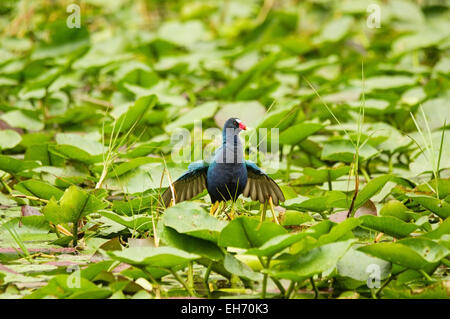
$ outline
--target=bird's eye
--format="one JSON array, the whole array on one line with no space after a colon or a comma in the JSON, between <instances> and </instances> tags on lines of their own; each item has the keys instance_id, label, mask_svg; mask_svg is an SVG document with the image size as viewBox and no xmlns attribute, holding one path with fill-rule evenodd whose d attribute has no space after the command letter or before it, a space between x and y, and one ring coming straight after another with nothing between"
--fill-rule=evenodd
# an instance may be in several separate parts
<instances>
[{"instance_id":1,"label":"bird's eye","mask_svg":"<svg viewBox=\"0 0 450 319\"><path fill-rule=\"evenodd\" d=\"M236 127L237 125L237 121L234 121L233 123Z\"/></svg>"}]
</instances>

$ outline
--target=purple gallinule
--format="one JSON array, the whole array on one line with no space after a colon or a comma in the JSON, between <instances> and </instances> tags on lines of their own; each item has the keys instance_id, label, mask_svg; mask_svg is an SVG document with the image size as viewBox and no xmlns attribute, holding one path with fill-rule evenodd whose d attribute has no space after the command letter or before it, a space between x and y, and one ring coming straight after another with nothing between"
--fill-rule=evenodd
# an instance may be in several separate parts
<instances>
[{"instance_id":1,"label":"purple gallinule","mask_svg":"<svg viewBox=\"0 0 450 319\"><path fill-rule=\"evenodd\" d=\"M213 204L210 211L211 215L215 214L220 202L232 201L232 215L234 212L234 203L241 194L254 200L258 200L264 207L263 214L265 215L267 202L269 204L275 221L278 222L274 212L273 206L277 205L285 200L283 193L278 185L254 163L244 159L243 148L240 139L238 135L242 130L246 130L246 126L237 118L231 118L226 121L223 130L223 143L217 150L213 159L210 163L203 161L198 161L190 164L187 171L173 183L173 187L169 187L162 195L162 200L166 208L171 205L174 199L176 203L191 199L200 193L206 188Z\"/></svg>"}]
</instances>

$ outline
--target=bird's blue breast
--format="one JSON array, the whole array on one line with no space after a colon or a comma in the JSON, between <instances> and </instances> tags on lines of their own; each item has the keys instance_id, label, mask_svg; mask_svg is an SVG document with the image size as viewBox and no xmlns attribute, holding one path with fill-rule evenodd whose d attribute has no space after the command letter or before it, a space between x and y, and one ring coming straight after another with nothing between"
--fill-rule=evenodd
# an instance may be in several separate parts
<instances>
[{"instance_id":1,"label":"bird's blue breast","mask_svg":"<svg viewBox=\"0 0 450 319\"><path fill-rule=\"evenodd\" d=\"M235 201L243 191L247 182L247 171L245 163L222 163L212 162L208 169L207 176L207 189L213 203L217 201L227 201L232 199Z\"/></svg>"}]
</instances>

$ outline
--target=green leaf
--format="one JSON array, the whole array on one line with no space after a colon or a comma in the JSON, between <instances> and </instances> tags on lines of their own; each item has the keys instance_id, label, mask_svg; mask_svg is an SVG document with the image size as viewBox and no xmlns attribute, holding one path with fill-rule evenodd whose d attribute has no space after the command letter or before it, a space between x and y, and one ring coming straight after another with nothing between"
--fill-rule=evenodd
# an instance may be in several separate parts
<instances>
[{"instance_id":1,"label":"green leaf","mask_svg":"<svg viewBox=\"0 0 450 319\"><path fill-rule=\"evenodd\" d=\"M308 60L304 61L306 62L299 63L298 59L289 60L285 62L286 61L282 61L277 65L284 71L288 72L303 73L309 72L320 67L328 66L337 64L338 60L338 56L334 55L331 55L324 58L320 58ZM294 62L290 65L290 61Z\"/></svg>"},{"instance_id":2,"label":"green leaf","mask_svg":"<svg viewBox=\"0 0 450 319\"><path fill-rule=\"evenodd\" d=\"M371 115L374 116L392 111L392 106L389 102L389 101L384 100L372 99L368 99L364 101L364 108L365 114ZM359 101L354 101L356 102L351 102L350 105L354 110L358 110L361 106L361 102Z\"/></svg>"},{"instance_id":3,"label":"green leaf","mask_svg":"<svg viewBox=\"0 0 450 319\"><path fill-rule=\"evenodd\" d=\"M272 256L306 237L306 236L310 236L314 234L314 232L310 232L306 231L307 232L303 232L294 234L283 234L272 238L259 247L257 248L252 248L247 250L246 254L252 255L263 256Z\"/></svg>"},{"instance_id":4,"label":"green leaf","mask_svg":"<svg viewBox=\"0 0 450 319\"><path fill-rule=\"evenodd\" d=\"M143 118L146 112L153 108L156 104L158 102L158 98L154 94L141 96L137 99L134 105L128 108L127 112L123 113L117 120L114 125L110 125L109 127L105 127L105 132L110 132L114 131L116 135L118 131L119 132L128 132L132 127L137 125Z\"/></svg>"},{"instance_id":5,"label":"green leaf","mask_svg":"<svg viewBox=\"0 0 450 319\"><path fill-rule=\"evenodd\" d=\"M446 120L448 124L450 120L450 110L447 106L448 98L437 98L428 100L421 106L424 112L429 126L431 130L435 130L443 127ZM419 125L423 128L425 128L424 120L422 116L418 116L418 121Z\"/></svg>"},{"instance_id":6,"label":"green leaf","mask_svg":"<svg viewBox=\"0 0 450 319\"><path fill-rule=\"evenodd\" d=\"M348 277L358 281L367 281L371 273L369 267L374 267L371 265L377 265L379 268L379 279L382 280L386 279L389 275L391 271L391 263L379 258L372 257L362 252L357 250L352 247L346 253L339 261L337 265L337 271L340 276Z\"/></svg>"},{"instance_id":7,"label":"green leaf","mask_svg":"<svg viewBox=\"0 0 450 319\"><path fill-rule=\"evenodd\" d=\"M73 299L77 299L79 298L84 299L88 298L97 299L105 298L109 297L112 293L111 289L97 287L96 285L85 278L81 277L79 281L79 285L75 285L74 281L78 279L70 276L76 276L75 272L73 275L60 274L50 279L47 285L34 291L34 292L24 297L27 299L42 299L48 297Z\"/></svg>"},{"instance_id":8,"label":"green leaf","mask_svg":"<svg viewBox=\"0 0 450 319\"><path fill-rule=\"evenodd\" d=\"M395 217L406 222L408 222L410 218L408 214L407 215L408 208L401 202L397 200L392 200L390 201L384 205L380 211L380 216L390 216Z\"/></svg>"},{"instance_id":9,"label":"green leaf","mask_svg":"<svg viewBox=\"0 0 450 319\"><path fill-rule=\"evenodd\" d=\"M60 207L55 199L51 199L47 204L42 211L44 215L47 220L56 224L60 224L68 222L72 222L75 220L77 220L75 215L72 210L67 207Z\"/></svg>"},{"instance_id":10,"label":"green leaf","mask_svg":"<svg viewBox=\"0 0 450 319\"><path fill-rule=\"evenodd\" d=\"M164 218L164 225L175 229L177 232L216 243L219 239L220 233L227 224L226 222L220 221L203 210L197 203L189 202L182 202L174 206L170 207L165 211Z\"/></svg>"},{"instance_id":11,"label":"green leaf","mask_svg":"<svg viewBox=\"0 0 450 319\"><path fill-rule=\"evenodd\" d=\"M230 254L226 254L225 257L224 262L224 266L227 271L233 274L246 279L256 281L260 281L263 279L263 275L260 273L254 271L248 266Z\"/></svg>"},{"instance_id":12,"label":"green leaf","mask_svg":"<svg viewBox=\"0 0 450 319\"><path fill-rule=\"evenodd\" d=\"M80 275L84 278L91 281L95 279L95 277L103 271L108 271L108 270L114 263L115 262L111 260L107 260L105 261L101 261L97 263L94 263L81 270L80 271Z\"/></svg>"},{"instance_id":13,"label":"green leaf","mask_svg":"<svg viewBox=\"0 0 450 319\"><path fill-rule=\"evenodd\" d=\"M391 76L381 76L371 77L364 80L364 86L367 91L378 90L383 90L400 88L407 87L414 85L417 81L416 79L410 76L395 75ZM354 81L354 84L360 84L360 81Z\"/></svg>"},{"instance_id":14,"label":"green leaf","mask_svg":"<svg viewBox=\"0 0 450 319\"><path fill-rule=\"evenodd\" d=\"M395 217L387 216L382 217L378 216L369 215L365 215L358 218L362 220L362 226L378 231L382 232L397 238L407 237L411 232L415 231L419 226L411 223L407 223Z\"/></svg>"},{"instance_id":15,"label":"green leaf","mask_svg":"<svg viewBox=\"0 0 450 319\"><path fill-rule=\"evenodd\" d=\"M356 240L354 239L349 239L349 240L332 243L317 247L303 254L299 254L285 261L279 263L274 266L271 269L269 273L273 276L292 280L296 281L300 281L336 267L338 262Z\"/></svg>"},{"instance_id":16,"label":"green leaf","mask_svg":"<svg viewBox=\"0 0 450 319\"><path fill-rule=\"evenodd\" d=\"M96 141L86 137L79 134L69 133L60 133L56 135L56 141L58 145L49 145L49 150L57 155L67 158L77 160L82 162L91 163L99 162L103 160L102 154L106 151L106 147L100 143Z\"/></svg>"},{"instance_id":17,"label":"green leaf","mask_svg":"<svg viewBox=\"0 0 450 319\"><path fill-rule=\"evenodd\" d=\"M33 52L32 59L37 60L61 56L73 53L77 50L88 45L89 43L89 31L85 26L81 26L78 28L67 28L67 22L63 19L58 19L48 24L47 28L49 41L45 41L39 42L37 47Z\"/></svg>"},{"instance_id":18,"label":"green leaf","mask_svg":"<svg viewBox=\"0 0 450 319\"><path fill-rule=\"evenodd\" d=\"M346 174L349 172L350 168L349 166L339 166L341 167L319 169L315 169L310 167L306 167L302 170L304 175L299 178L295 180L293 185L317 185L317 184L321 185L329 180L333 181Z\"/></svg>"},{"instance_id":19,"label":"green leaf","mask_svg":"<svg viewBox=\"0 0 450 319\"><path fill-rule=\"evenodd\" d=\"M150 209L155 202L155 200L150 196L140 196L135 198L122 201L117 200L113 201L112 206L112 210L122 215L132 216L136 214L140 214L144 211Z\"/></svg>"},{"instance_id":20,"label":"green leaf","mask_svg":"<svg viewBox=\"0 0 450 319\"><path fill-rule=\"evenodd\" d=\"M313 220L313 219L309 214L296 211L292 210L287 210L283 215L282 219L280 221L281 225L284 226L297 226L302 224Z\"/></svg>"},{"instance_id":21,"label":"green leaf","mask_svg":"<svg viewBox=\"0 0 450 319\"><path fill-rule=\"evenodd\" d=\"M300 123L295 125L288 128L280 133L279 138L279 143L283 145L296 145L305 139L314 134L324 127L324 124L314 123Z\"/></svg>"},{"instance_id":22,"label":"green leaf","mask_svg":"<svg viewBox=\"0 0 450 319\"><path fill-rule=\"evenodd\" d=\"M413 51L422 48L430 47L436 45L448 36L448 33L442 32L439 28L439 24L437 24L437 29L427 26L420 29L416 32L398 38L391 44L392 50L392 56L398 56L407 52Z\"/></svg>"},{"instance_id":23,"label":"green leaf","mask_svg":"<svg viewBox=\"0 0 450 319\"><path fill-rule=\"evenodd\" d=\"M153 225L151 216L144 216L140 215L130 216L121 216L115 213L105 210L101 210L97 212L103 216L112 220L115 222L127 227L130 229L135 230L140 232L144 232L152 229Z\"/></svg>"},{"instance_id":24,"label":"green leaf","mask_svg":"<svg viewBox=\"0 0 450 319\"><path fill-rule=\"evenodd\" d=\"M5 149L9 149L14 147L21 142L22 139L20 135L16 131L7 129L8 130L0 130L0 150Z\"/></svg>"},{"instance_id":25,"label":"green leaf","mask_svg":"<svg viewBox=\"0 0 450 319\"><path fill-rule=\"evenodd\" d=\"M74 146L92 155L97 155L101 154L105 151L105 147L101 143L79 134L69 133L61 133L57 134L55 138L57 143L60 145L69 145Z\"/></svg>"},{"instance_id":26,"label":"green leaf","mask_svg":"<svg viewBox=\"0 0 450 319\"><path fill-rule=\"evenodd\" d=\"M422 235L422 237L433 239L439 239L446 235L450 234L450 218L447 218L435 229L434 230L429 232Z\"/></svg>"},{"instance_id":27,"label":"green leaf","mask_svg":"<svg viewBox=\"0 0 450 319\"><path fill-rule=\"evenodd\" d=\"M382 175L369 181L363 189L358 193L355 201L354 208L357 209L363 205L370 199L381 191L385 184L391 180L391 175Z\"/></svg>"},{"instance_id":28,"label":"green leaf","mask_svg":"<svg viewBox=\"0 0 450 319\"><path fill-rule=\"evenodd\" d=\"M402 289L387 287L383 290L383 297L391 299L448 299L450 292L448 280L441 280L428 286L422 288L412 289L408 288L406 289Z\"/></svg>"},{"instance_id":29,"label":"green leaf","mask_svg":"<svg viewBox=\"0 0 450 319\"><path fill-rule=\"evenodd\" d=\"M328 234L325 234L320 237L317 244L320 245L331 243L339 240L343 238L348 239L344 237L350 234L353 238L353 236L351 232L354 228L358 227L362 222L360 219L352 218L347 218L346 220L332 227Z\"/></svg>"},{"instance_id":30,"label":"green leaf","mask_svg":"<svg viewBox=\"0 0 450 319\"><path fill-rule=\"evenodd\" d=\"M346 235L351 234L351 230L359 225L361 222L354 218L349 218L344 222L332 227L328 234L328 222L321 225L318 224L310 228L303 232L294 234L284 234L272 238L259 247L247 250L246 254L261 256L271 256L282 251L284 249L302 240L308 236L317 239L315 246L319 246L339 240Z\"/></svg>"},{"instance_id":31,"label":"green leaf","mask_svg":"<svg viewBox=\"0 0 450 319\"><path fill-rule=\"evenodd\" d=\"M425 238L405 238L397 242L404 245L405 245L412 249L425 259L428 263L434 263L439 261L447 256L450 252L447 248L429 239Z\"/></svg>"},{"instance_id":32,"label":"green leaf","mask_svg":"<svg viewBox=\"0 0 450 319\"><path fill-rule=\"evenodd\" d=\"M44 124L40 121L27 115L22 112L18 110L14 110L3 114L0 117L3 120L13 127L22 128L27 130L38 131L43 129L44 128Z\"/></svg>"},{"instance_id":33,"label":"green leaf","mask_svg":"<svg viewBox=\"0 0 450 319\"><path fill-rule=\"evenodd\" d=\"M301 252L305 252L317 246L318 239L322 236L328 234L331 230L336 224L328 220L324 220L309 228L304 232L308 232L308 236L293 244L290 248L289 253L292 254L297 254Z\"/></svg>"},{"instance_id":34,"label":"green leaf","mask_svg":"<svg viewBox=\"0 0 450 319\"><path fill-rule=\"evenodd\" d=\"M293 111L288 105L280 109L266 113L264 117L258 125L256 129L264 128L268 129L273 128L279 128L281 131L287 128L294 122L296 117L297 111Z\"/></svg>"},{"instance_id":35,"label":"green leaf","mask_svg":"<svg viewBox=\"0 0 450 319\"><path fill-rule=\"evenodd\" d=\"M67 159L71 159L76 160L88 164L98 163L102 161L102 156L100 155L94 156L83 150L77 147L70 145L49 145L49 150L56 155Z\"/></svg>"},{"instance_id":36,"label":"green leaf","mask_svg":"<svg viewBox=\"0 0 450 319\"><path fill-rule=\"evenodd\" d=\"M181 46L185 46L189 47L197 43L202 40L205 40L207 36L207 33L204 26L202 22L197 20L191 20L186 22L172 21L168 21L162 24L158 32L158 37L167 41L172 42L176 44Z\"/></svg>"},{"instance_id":37,"label":"green leaf","mask_svg":"<svg viewBox=\"0 0 450 319\"><path fill-rule=\"evenodd\" d=\"M105 203L98 199L93 195L88 193L77 186L71 186L65 191L58 204L55 199L51 199L48 204L44 207L43 212L44 215L47 220L56 224L70 222L75 223L82 217L94 212L105 207Z\"/></svg>"},{"instance_id":38,"label":"green leaf","mask_svg":"<svg viewBox=\"0 0 450 319\"><path fill-rule=\"evenodd\" d=\"M276 236L288 233L283 227L271 222L265 221L259 227L259 221L256 219L248 217L238 217L229 223L222 231L219 238L218 245L224 247L229 247L246 248L259 247L270 239Z\"/></svg>"},{"instance_id":39,"label":"green leaf","mask_svg":"<svg viewBox=\"0 0 450 319\"><path fill-rule=\"evenodd\" d=\"M90 179L90 177L87 173L82 167L78 166L67 166L63 167L47 166L33 168L33 172L41 175L43 180L47 180L56 186L66 188L70 186L75 184L79 184Z\"/></svg>"},{"instance_id":40,"label":"green leaf","mask_svg":"<svg viewBox=\"0 0 450 319\"><path fill-rule=\"evenodd\" d=\"M56 234L52 233L49 233L50 227L47 221L44 216L33 215L31 216L19 217L10 219L10 220L3 223L0 227L0 243L2 247L6 244L11 245L12 241L13 242L9 235L7 228L13 228L20 238L25 242L27 246L33 242L52 241L56 239Z\"/></svg>"},{"instance_id":41,"label":"green leaf","mask_svg":"<svg viewBox=\"0 0 450 319\"><path fill-rule=\"evenodd\" d=\"M161 162L161 160L157 158L149 157L137 157L139 158L134 158L128 161L129 162L124 162L120 164L113 168L109 171L107 176L110 177L120 176L136 168L149 163Z\"/></svg>"},{"instance_id":42,"label":"green leaf","mask_svg":"<svg viewBox=\"0 0 450 319\"><path fill-rule=\"evenodd\" d=\"M141 62L135 61L131 61L127 63L122 63L118 69L115 74L115 79L117 83L128 83L141 86L142 87L150 87L158 82L158 75L147 65Z\"/></svg>"},{"instance_id":43,"label":"green leaf","mask_svg":"<svg viewBox=\"0 0 450 319\"><path fill-rule=\"evenodd\" d=\"M354 159L354 157L356 152L355 148L350 141L346 140L335 140L333 141L325 142L321 157L322 160L337 161L341 161L347 163L351 163ZM378 151L367 143L359 149L359 155L361 160L366 160L376 155Z\"/></svg>"},{"instance_id":44,"label":"green leaf","mask_svg":"<svg viewBox=\"0 0 450 319\"><path fill-rule=\"evenodd\" d=\"M342 39L349 31L354 21L353 17L349 16L343 16L339 18L327 23L323 28L321 33L314 40L315 44L320 44L328 42L336 42Z\"/></svg>"},{"instance_id":45,"label":"green leaf","mask_svg":"<svg viewBox=\"0 0 450 319\"><path fill-rule=\"evenodd\" d=\"M50 144L48 143L39 144L33 144L29 146L26 150L24 160L39 161L45 166L63 166L64 162L64 158L50 151Z\"/></svg>"},{"instance_id":46,"label":"green leaf","mask_svg":"<svg viewBox=\"0 0 450 319\"><path fill-rule=\"evenodd\" d=\"M414 87L408 90L403 93L401 99L403 103L410 105L415 105L424 100L427 96L424 90L421 86L417 87Z\"/></svg>"},{"instance_id":47,"label":"green leaf","mask_svg":"<svg viewBox=\"0 0 450 319\"><path fill-rule=\"evenodd\" d=\"M442 256L442 246L438 245L430 245L430 240L425 242L405 242L405 244L388 242L374 244L358 248L359 250L368 254L391 262L398 265L417 270L423 269L431 263L427 260L433 260L437 256ZM434 251L430 254L431 258L425 259L426 250L422 250L424 246L426 246Z\"/></svg>"},{"instance_id":48,"label":"green leaf","mask_svg":"<svg viewBox=\"0 0 450 319\"><path fill-rule=\"evenodd\" d=\"M75 211L73 212L79 212L84 215L88 213L94 212L105 207L105 203L104 203L93 195L88 193L80 188L76 186L71 186L65 191L59 203L63 206L69 207Z\"/></svg>"},{"instance_id":49,"label":"green leaf","mask_svg":"<svg viewBox=\"0 0 450 319\"><path fill-rule=\"evenodd\" d=\"M165 127L166 131L170 132L177 128L186 127L192 127L195 121L200 121L211 118L215 113L219 105L217 101L209 101L211 102L206 102L188 111L187 113L183 114L174 121L169 124Z\"/></svg>"},{"instance_id":50,"label":"green leaf","mask_svg":"<svg viewBox=\"0 0 450 319\"><path fill-rule=\"evenodd\" d=\"M321 212L337 207L336 203L344 203L344 207L350 205L350 200L347 195L342 192L336 191L329 191L323 196L318 196L298 202L300 198L285 202L285 206L290 209L306 211Z\"/></svg>"},{"instance_id":51,"label":"green leaf","mask_svg":"<svg viewBox=\"0 0 450 319\"><path fill-rule=\"evenodd\" d=\"M439 73L447 75L450 74L450 58L448 57L443 56L439 61L434 67L434 71Z\"/></svg>"},{"instance_id":52,"label":"green leaf","mask_svg":"<svg viewBox=\"0 0 450 319\"><path fill-rule=\"evenodd\" d=\"M419 144L422 150L419 154L409 165L411 172L416 175L420 175L426 172L432 172L435 166L437 168L437 160L440 155L441 159L439 164L440 170L446 168L450 168L450 148L445 145L446 141L450 135L450 130L448 129L443 132L442 130L431 132L430 138L426 132L425 135L425 140L417 133L413 137L416 142L414 145ZM441 144L442 134L444 134L444 143L442 149L440 146Z\"/></svg>"},{"instance_id":53,"label":"green leaf","mask_svg":"<svg viewBox=\"0 0 450 319\"><path fill-rule=\"evenodd\" d=\"M159 188L161 185L161 176L163 175L164 167L164 163L156 162L143 165L133 170L127 172L121 175L117 178L112 176L105 180L104 187L111 190L116 190L125 192L129 194L142 193L150 189ZM165 187L164 183L162 186Z\"/></svg>"},{"instance_id":54,"label":"green leaf","mask_svg":"<svg viewBox=\"0 0 450 319\"><path fill-rule=\"evenodd\" d=\"M15 174L28 170L38 167L39 165L36 161L31 161L19 160L9 156L4 155L0 155L0 170L13 174Z\"/></svg>"},{"instance_id":55,"label":"green leaf","mask_svg":"<svg viewBox=\"0 0 450 319\"><path fill-rule=\"evenodd\" d=\"M444 219L450 217L450 204L448 203L444 200L440 200L436 198L429 196L409 195L410 198L415 202L421 205L427 209L431 211L440 217Z\"/></svg>"},{"instance_id":56,"label":"green leaf","mask_svg":"<svg viewBox=\"0 0 450 319\"><path fill-rule=\"evenodd\" d=\"M158 223L157 227L157 231L158 235L162 242L168 245L182 250L186 252L198 255L209 259L215 261L221 260L225 257L222 251L217 245L210 241L193 237L191 236L179 233L174 229L163 225L164 221L163 220Z\"/></svg>"},{"instance_id":57,"label":"green leaf","mask_svg":"<svg viewBox=\"0 0 450 319\"><path fill-rule=\"evenodd\" d=\"M198 255L185 252L179 249L171 247L160 247L156 248L152 247L135 247L133 248L128 248L121 251L108 251L107 254L113 259L136 266L142 267L171 268L185 264L200 257Z\"/></svg>"},{"instance_id":58,"label":"green leaf","mask_svg":"<svg viewBox=\"0 0 450 319\"><path fill-rule=\"evenodd\" d=\"M58 188L44 182L37 180L30 179L19 183L14 186L14 188L26 195L33 196L37 197L42 199L49 200L53 197L57 200L61 198L64 192Z\"/></svg>"},{"instance_id":59,"label":"green leaf","mask_svg":"<svg viewBox=\"0 0 450 319\"><path fill-rule=\"evenodd\" d=\"M266 57L252 67L248 70L242 73L234 79L228 82L228 84L220 90L218 94L220 98L228 99L233 98L256 78L264 73L271 68L278 58L278 54L271 54Z\"/></svg>"}]
</instances>

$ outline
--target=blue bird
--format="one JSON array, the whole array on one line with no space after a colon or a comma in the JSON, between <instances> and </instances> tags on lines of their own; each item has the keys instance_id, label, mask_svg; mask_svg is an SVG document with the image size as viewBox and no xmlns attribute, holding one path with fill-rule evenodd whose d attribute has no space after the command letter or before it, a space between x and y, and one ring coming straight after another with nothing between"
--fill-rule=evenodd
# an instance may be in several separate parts
<instances>
[{"instance_id":1,"label":"blue bird","mask_svg":"<svg viewBox=\"0 0 450 319\"><path fill-rule=\"evenodd\" d=\"M277 205L285 200L283 193L277 184L254 163L244 159L244 151L238 134L243 130L246 130L246 126L237 118L231 118L226 121L223 130L223 143L217 150L213 159L210 163L203 161L198 161L190 164L187 171L173 183L173 187L169 187L162 195L162 200L166 208L169 207L174 198L176 203L190 199L201 193L206 188L213 204L210 211L211 215L215 213L220 203L232 200L233 204L241 194L246 197L251 197L252 200L257 200L264 205L264 216L265 214L265 207L269 202L275 222L277 220L274 213L273 206ZM232 212L233 214L234 205L232 205Z\"/></svg>"}]
</instances>

